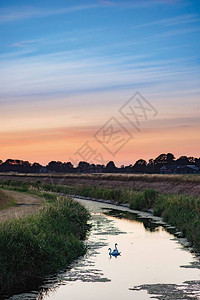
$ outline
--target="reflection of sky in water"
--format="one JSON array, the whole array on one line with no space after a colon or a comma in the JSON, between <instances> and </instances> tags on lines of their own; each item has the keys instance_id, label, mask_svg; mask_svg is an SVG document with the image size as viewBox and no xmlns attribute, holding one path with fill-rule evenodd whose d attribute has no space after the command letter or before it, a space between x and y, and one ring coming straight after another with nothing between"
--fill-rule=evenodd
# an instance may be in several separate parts
<instances>
[{"instance_id":1,"label":"reflection of sky in water","mask_svg":"<svg viewBox=\"0 0 200 300\"><path fill-rule=\"evenodd\" d=\"M113 208L112 206L100 203L86 201L82 201L92 212L92 231L87 242L89 249L87 255L83 258L74 263L70 270L59 275L56 279L49 279L44 287L48 290L48 287L53 289L48 291L46 295L42 292L40 297L33 294L26 295L25 299L67 299L74 300L79 299L96 300L112 298L116 300L127 299L145 300L150 298L146 291L134 291L129 289L144 284L181 284L187 280L199 280L200 270L193 268L179 268L183 265L188 265L190 261L195 261L189 251L182 251L182 247L177 242L174 237L167 232L158 224L152 224L149 219L144 219L144 213L140 218L139 223L135 215L128 215L133 220L127 220L125 212L119 214L115 209L111 211L111 216L107 216L101 213L101 207ZM116 242L118 243L118 247L121 252L121 256L117 258L114 257L110 258L108 254L109 246L113 249ZM20 299L14 297L11 299ZM144 224L140 221L144 220ZM60 275L60 283L58 279Z\"/></svg>"}]
</instances>

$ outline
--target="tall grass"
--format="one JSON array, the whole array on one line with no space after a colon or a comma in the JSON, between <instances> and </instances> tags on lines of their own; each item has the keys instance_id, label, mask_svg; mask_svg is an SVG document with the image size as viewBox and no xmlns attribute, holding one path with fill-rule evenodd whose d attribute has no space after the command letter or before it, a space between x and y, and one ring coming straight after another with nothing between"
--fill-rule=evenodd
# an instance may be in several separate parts
<instances>
[{"instance_id":1,"label":"tall grass","mask_svg":"<svg viewBox=\"0 0 200 300\"><path fill-rule=\"evenodd\" d=\"M170 224L171 224L180 229L190 242L196 251L200 252L200 197L195 197L179 195L160 195L157 198L153 207L154 209L154 214L163 217L163 220Z\"/></svg>"},{"instance_id":2,"label":"tall grass","mask_svg":"<svg viewBox=\"0 0 200 300\"><path fill-rule=\"evenodd\" d=\"M10 291L18 286L26 285L26 283L37 278L43 278L45 275L54 273L62 268L66 268L71 261L76 258L85 253L86 249L82 241L86 236L88 228L87 222L89 218L89 213L83 206L69 198L60 197L55 203L47 205L37 213L31 216L17 219L8 220L0 223L0 290L8 290Z\"/></svg>"}]
</instances>

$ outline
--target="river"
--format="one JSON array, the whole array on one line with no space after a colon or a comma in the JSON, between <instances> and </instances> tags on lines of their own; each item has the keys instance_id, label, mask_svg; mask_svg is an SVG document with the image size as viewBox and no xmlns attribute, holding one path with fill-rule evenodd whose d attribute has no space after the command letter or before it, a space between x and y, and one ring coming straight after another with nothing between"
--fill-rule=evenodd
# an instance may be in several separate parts
<instances>
[{"instance_id":1,"label":"river","mask_svg":"<svg viewBox=\"0 0 200 300\"><path fill-rule=\"evenodd\" d=\"M13 300L19 299L56 300L68 299L73 300L100 300L105 299L126 300L133 299L137 300L158 299L200 299L200 269L199 258L192 253L190 248L182 245L185 240L181 238L181 233L164 223L158 218L152 218L149 214L133 211L127 208L104 203L78 199L78 201L87 207L90 211L92 215L91 223L92 227L90 234L86 242L88 249L87 254L72 264L68 270L61 273L54 277L47 278L44 284L37 289L19 295L15 295L9 298ZM109 256L108 248L114 248L115 243L117 243L121 255L116 258Z\"/></svg>"}]
</instances>

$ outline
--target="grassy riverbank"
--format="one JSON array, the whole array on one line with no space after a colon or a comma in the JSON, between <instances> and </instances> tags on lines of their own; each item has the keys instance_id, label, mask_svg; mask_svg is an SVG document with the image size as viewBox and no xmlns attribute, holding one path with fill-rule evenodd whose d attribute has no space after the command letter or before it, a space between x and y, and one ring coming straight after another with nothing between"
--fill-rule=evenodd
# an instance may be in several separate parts
<instances>
[{"instance_id":1,"label":"grassy riverbank","mask_svg":"<svg viewBox=\"0 0 200 300\"><path fill-rule=\"evenodd\" d=\"M79 187L75 192L79 195L92 197L93 198L107 199L115 201L119 204L124 203L129 203L130 208L140 210L148 210L152 208L154 215L162 217L164 221L176 227L183 232L183 235L189 240L196 251L200 252L200 197L189 196L179 195L171 195L163 194L159 193L154 190L150 189L140 192L128 189L122 189L94 188L87 188Z\"/></svg>"},{"instance_id":2,"label":"grassy riverbank","mask_svg":"<svg viewBox=\"0 0 200 300\"><path fill-rule=\"evenodd\" d=\"M11 292L13 288L21 287L35 280L41 279L48 274L53 274L57 271L67 267L74 259L84 254L86 249L82 241L86 236L88 228L87 222L89 218L89 214L85 208L70 198L63 197L59 197L54 203L48 204L42 209L35 214L28 217L8 220L0 223L0 290ZM55 200L55 196L51 200Z\"/></svg>"},{"instance_id":3,"label":"grassy riverbank","mask_svg":"<svg viewBox=\"0 0 200 300\"><path fill-rule=\"evenodd\" d=\"M124 203L128 203L132 209L144 210L153 209L155 215L163 217L163 220L176 227L183 232L184 236L191 242L196 251L200 252L200 197L180 195L162 194L154 190L150 189L143 191L136 191L132 189L118 188L111 188L94 186L90 187L84 186L73 186L42 184L38 182L30 184L22 181L5 181L4 184L15 189L23 191L28 191L37 190L40 196L45 196L46 191L58 193L78 195L92 198L110 200L118 204ZM55 196L54 194L48 194L49 199Z\"/></svg>"},{"instance_id":4,"label":"grassy riverbank","mask_svg":"<svg viewBox=\"0 0 200 300\"><path fill-rule=\"evenodd\" d=\"M23 181L12 181L10 180L2 182L3 184L13 188L31 192L33 190L37 190L40 196L44 194L48 191L58 193L78 195L92 198L110 200L118 204L124 203L128 203L132 209L145 210L152 209L155 215L163 217L163 220L176 227L183 232L184 236L191 242L196 251L200 252L200 197L172 194L163 194L151 189L147 189L143 191L138 191L128 188L111 188L95 186L76 186L56 185L44 184L37 182L29 184ZM51 194L47 197L54 197L54 194Z\"/></svg>"}]
</instances>

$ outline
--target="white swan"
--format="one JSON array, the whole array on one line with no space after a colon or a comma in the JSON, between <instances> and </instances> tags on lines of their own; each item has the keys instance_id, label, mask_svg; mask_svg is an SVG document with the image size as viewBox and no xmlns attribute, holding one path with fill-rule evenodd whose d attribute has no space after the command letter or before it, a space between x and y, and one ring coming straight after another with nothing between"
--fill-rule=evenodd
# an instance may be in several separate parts
<instances>
[{"instance_id":1,"label":"white swan","mask_svg":"<svg viewBox=\"0 0 200 300\"><path fill-rule=\"evenodd\" d=\"M116 243L115 242L115 247L114 251L118 252L117 246L119 245Z\"/></svg>"},{"instance_id":2,"label":"white swan","mask_svg":"<svg viewBox=\"0 0 200 300\"><path fill-rule=\"evenodd\" d=\"M110 251L109 254L111 256L115 256L116 258L119 254L120 256L121 251L120 253L117 248L117 242L115 245L115 250L114 248L113 252L111 248L107 249Z\"/></svg>"},{"instance_id":3,"label":"white swan","mask_svg":"<svg viewBox=\"0 0 200 300\"><path fill-rule=\"evenodd\" d=\"M112 254L112 249L110 248L108 248L109 252L110 257Z\"/></svg>"}]
</instances>

